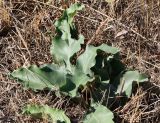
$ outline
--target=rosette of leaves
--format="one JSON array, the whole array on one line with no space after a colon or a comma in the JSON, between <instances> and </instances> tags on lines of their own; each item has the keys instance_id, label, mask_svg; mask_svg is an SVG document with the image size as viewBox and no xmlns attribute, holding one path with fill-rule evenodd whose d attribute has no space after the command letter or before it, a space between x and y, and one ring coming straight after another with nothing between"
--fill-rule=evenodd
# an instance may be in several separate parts
<instances>
[{"instance_id":1,"label":"rosette of leaves","mask_svg":"<svg viewBox=\"0 0 160 123\"><path fill-rule=\"evenodd\" d=\"M59 91L62 95L62 93L73 98L79 96L84 90L88 90L90 87L98 89L101 85L106 84L111 85L113 89L112 92L115 95L119 94L124 94L128 97L130 97L132 90L132 85L135 81L137 83L147 81L147 75L141 74L137 71L128 71L125 67L121 62L119 56L119 49L103 44L99 46L87 45L84 52L78 56L75 60L73 56L81 50L81 46L84 42L84 38L83 35L79 34L73 22L73 19L77 11L82 9L84 5L76 4L70 5L72 6L64 11L62 17L55 22L56 31L56 35L53 39L51 49L51 53L55 62L51 64L47 64L40 66L32 65L28 67L23 67L16 70L11 73L11 76L19 80L20 83L27 89L29 88L35 91L42 90L46 89ZM112 123L113 115L111 111L107 109L107 107L100 105L93 107L94 111L92 111L84 118L84 122L88 122L97 123L100 121L105 123L107 119ZM38 107L41 111L45 112L47 107ZM34 107L29 109L33 109L37 110L38 109ZM73 58L75 61L73 64ZM94 117L98 117L95 119Z\"/></svg>"}]
</instances>

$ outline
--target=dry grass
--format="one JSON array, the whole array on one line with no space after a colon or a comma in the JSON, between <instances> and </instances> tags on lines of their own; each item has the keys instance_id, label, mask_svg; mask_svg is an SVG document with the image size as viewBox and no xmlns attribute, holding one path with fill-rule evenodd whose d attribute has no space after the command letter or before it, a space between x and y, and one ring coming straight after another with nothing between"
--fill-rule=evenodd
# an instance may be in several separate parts
<instances>
[{"instance_id":1,"label":"dry grass","mask_svg":"<svg viewBox=\"0 0 160 123\"><path fill-rule=\"evenodd\" d=\"M94 44L99 44L103 42L120 48L122 56L123 62L130 68L138 69L142 72L147 73L150 77L150 83L139 88L132 96L130 100L124 107L120 107L114 110L115 114L119 115L121 119L125 119L120 122L139 123L158 123L160 120L160 49L160 1L158 0L116 0L112 6L101 0L79 0L79 2L84 3L86 6L85 10L79 13L76 17L75 21L79 31L86 37L85 41ZM56 107L65 109L68 115L75 120L80 119L85 110L79 105L74 104L69 100L63 97L61 98L55 98L52 92L33 93L32 91L25 91L17 82L12 80L8 77L8 73L21 66L27 66L31 64L35 64L39 65L53 61L50 56L49 49L51 42L50 34L54 36L54 28L53 23L61 14L61 4L56 1L52 0L48 6L45 2L47 1L29 0L13 0L10 2L4 0L3 8L9 12L11 25L7 25L7 29L0 31L0 98L0 122L4 123L11 122L20 122L22 123L41 122L22 115L21 108L28 103L34 103L47 104ZM4 19L0 16L0 20Z\"/></svg>"}]
</instances>

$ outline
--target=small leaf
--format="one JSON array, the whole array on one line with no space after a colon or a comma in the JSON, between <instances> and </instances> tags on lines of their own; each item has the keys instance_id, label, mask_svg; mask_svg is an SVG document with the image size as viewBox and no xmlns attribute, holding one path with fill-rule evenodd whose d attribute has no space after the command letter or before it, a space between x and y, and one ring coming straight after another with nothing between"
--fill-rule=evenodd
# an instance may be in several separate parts
<instances>
[{"instance_id":1,"label":"small leaf","mask_svg":"<svg viewBox=\"0 0 160 123\"><path fill-rule=\"evenodd\" d=\"M71 26L73 28L72 24L73 20L74 15L75 17L76 12L83 9L84 7L85 6L78 3L77 4L73 4L66 10L67 12L68 18L68 22Z\"/></svg>"},{"instance_id":2,"label":"small leaf","mask_svg":"<svg viewBox=\"0 0 160 123\"><path fill-rule=\"evenodd\" d=\"M71 79L72 79L72 80L76 86L76 88L69 92L71 97L76 97L77 95L77 91L80 85L84 86L88 83L86 82L90 82L94 80L94 78L89 77L85 74L80 71L76 71L76 72Z\"/></svg>"},{"instance_id":3,"label":"small leaf","mask_svg":"<svg viewBox=\"0 0 160 123\"><path fill-rule=\"evenodd\" d=\"M124 74L122 74L119 76L120 82L118 86L116 94L117 93L121 94L119 93L124 93L129 97L130 97L132 90L132 86L133 82L137 82L138 83L148 81L148 77L144 74L141 74L137 71L129 71L125 72Z\"/></svg>"},{"instance_id":4,"label":"small leaf","mask_svg":"<svg viewBox=\"0 0 160 123\"><path fill-rule=\"evenodd\" d=\"M37 105L27 105L23 110L23 114L27 114L38 117L47 118L44 116L49 116L50 120L49 118L50 122L55 123L71 123L69 118L66 116L64 111L63 110L55 109L57 108L52 108L46 105L41 105L43 106Z\"/></svg>"},{"instance_id":5,"label":"small leaf","mask_svg":"<svg viewBox=\"0 0 160 123\"><path fill-rule=\"evenodd\" d=\"M100 105L94 106L94 111L86 115L86 116L83 121L83 123L114 123L113 119L114 117L112 112L104 106L99 104Z\"/></svg>"}]
</instances>

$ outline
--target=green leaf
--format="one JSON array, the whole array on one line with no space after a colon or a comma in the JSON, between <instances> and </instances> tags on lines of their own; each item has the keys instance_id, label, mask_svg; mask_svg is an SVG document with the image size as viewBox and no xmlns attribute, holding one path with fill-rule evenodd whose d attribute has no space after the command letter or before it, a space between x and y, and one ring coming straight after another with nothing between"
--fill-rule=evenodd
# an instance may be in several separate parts
<instances>
[{"instance_id":1,"label":"green leaf","mask_svg":"<svg viewBox=\"0 0 160 123\"><path fill-rule=\"evenodd\" d=\"M130 97L132 90L132 86L133 82L135 82L139 84L141 82L143 82L148 81L148 77L144 74L141 74L137 71L129 71L125 72L124 74L122 74L118 77L120 81L119 85L118 86L116 94L117 93L121 94L119 93L124 93L129 97ZM113 84L112 82L111 84ZM116 80L117 82L117 79Z\"/></svg>"},{"instance_id":2,"label":"green leaf","mask_svg":"<svg viewBox=\"0 0 160 123\"><path fill-rule=\"evenodd\" d=\"M79 87L79 86L83 85L81 86L85 86L88 82L90 82L94 80L94 78L89 77L85 74L80 71L77 70L75 74L73 75L72 80L76 86L76 88L69 92L71 97L76 97L77 95L77 91Z\"/></svg>"},{"instance_id":3,"label":"green leaf","mask_svg":"<svg viewBox=\"0 0 160 123\"><path fill-rule=\"evenodd\" d=\"M52 55L54 55L55 60L61 63L65 62L65 64L68 70L71 71L71 67L72 67L70 60L71 57L77 52L81 49L81 44L82 44L84 40L83 36L80 36L79 40L75 40L70 38L69 40L68 38L69 43L68 43L64 40L58 37L54 38L54 39L51 49Z\"/></svg>"},{"instance_id":4,"label":"green leaf","mask_svg":"<svg viewBox=\"0 0 160 123\"><path fill-rule=\"evenodd\" d=\"M87 115L86 116L83 121L83 123L114 123L113 119L114 117L112 112L104 106L99 104L100 105L94 106L94 111L90 113Z\"/></svg>"},{"instance_id":5,"label":"green leaf","mask_svg":"<svg viewBox=\"0 0 160 123\"><path fill-rule=\"evenodd\" d=\"M84 7L79 4L73 4L71 7L64 11L63 16L58 20L55 23L57 35L54 38L52 42L51 51L51 53L56 61L56 62L60 63L64 63L67 67L67 69L71 71L71 66L72 66L70 62L70 58L77 52L81 49L81 44L85 43L84 42L84 37L82 35L78 35L78 31L76 29L74 24L72 23L73 19L73 18L78 10L80 10Z\"/></svg>"},{"instance_id":6,"label":"green leaf","mask_svg":"<svg viewBox=\"0 0 160 123\"><path fill-rule=\"evenodd\" d=\"M73 23L73 17L75 16L76 12L83 9L84 7L85 6L78 3L77 4L73 4L66 10L67 12L68 18L68 22L71 26L73 29L72 21Z\"/></svg>"},{"instance_id":7,"label":"green leaf","mask_svg":"<svg viewBox=\"0 0 160 123\"><path fill-rule=\"evenodd\" d=\"M85 86L87 82L93 80L85 74L80 71L76 70L72 75L67 73L68 71L64 68L66 67L62 66L60 67L54 64L47 65L44 65L40 67L38 67L35 65L33 65L27 68L20 68L11 73L11 76L18 79L20 83L22 83L25 88L30 88L35 91L39 90L48 89L59 90L62 92L68 93L71 97L75 97L77 94L78 87L81 85Z\"/></svg>"},{"instance_id":8,"label":"green leaf","mask_svg":"<svg viewBox=\"0 0 160 123\"><path fill-rule=\"evenodd\" d=\"M83 73L87 74L91 74L91 73L90 69L94 66L96 62L96 58L98 50L104 51L106 53L117 54L119 51L117 48L109 46L105 44L103 44L97 47L90 45L87 46L85 52L79 56L78 60L77 61L77 66L76 64L77 69L80 69Z\"/></svg>"},{"instance_id":9,"label":"green leaf","mask_svg":"<svg viewBox=\"0 0 160 123\"><path fill-rule=\"evenodd\" d=\"M83 9L84 7L85 6L80 4L80 3L77 3L73 4L68 8L65 10L64 11L62 17L61 15L61 19L60 17L56 22L55 25L57 28L58 30L60 26L62 21L65 20L67 21L69 25L72 29L75 28L73 23L73 19L77 12L78 11Z\"/></svg>"},{"instance_id":10,"label":"green leaf","mask_svg":"<svg viewBox=\"0 0 160 123\"><path fill-rule=\"evenodd\" d=\"M48 117L45 116L49 116L50 119L49 120L51 121L49 122L56 123L71 123L69 118L66 116L64 111L63 110L55 109L57 108L52 108L46 105L38 106L40 105L27 105L23 110L23 114L27 114L37 117L48 118Z\"/></svg>"},{"instance_id":11,"label":"green leaf","mask_svg":"<svg viewBox=\"0 0 160 123\"><path fill-rule=\"evenodd\" d=\"M23 84L25 88L30 88L36 91L37 90L42 90L46 88L58 90L60 88L67 85L70 85L70 88L67 90L71 90L76 87L75 86L71 81L69 81L70 79L65 68L63 66L59 67L57 65L53 64L49 65L44 65L40 67L40 68L35 65L33 65L27 68L20 68L11 73L11 77L12 76L15 78L19 79L22 84Z\"/></svg>"}]
</instances>

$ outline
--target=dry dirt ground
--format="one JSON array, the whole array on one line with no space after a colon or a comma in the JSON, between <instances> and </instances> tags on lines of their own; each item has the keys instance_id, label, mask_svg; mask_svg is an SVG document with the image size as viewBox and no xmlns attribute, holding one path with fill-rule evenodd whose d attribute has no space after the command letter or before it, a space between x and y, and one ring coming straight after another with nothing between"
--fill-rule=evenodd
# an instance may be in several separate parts
<instances>
[{"instance_id":1,"label":"dry dirt ground","mask_svg":"<svg viewBox=\"0 0 160 123\"><path fill-rule=\"evenodd\" d=\"M115 46L121 49L122 60L129 68L138 70L145 73L151 77L148 83L138 88L132 95L129 102L125 106L114 109L114 113L118 115L122 120L115 121L118 123L124 122L135 123L160 123L160 0L117 0L113 3L109 4L103 0L78 0L85 5L85 9L77 14L75 18L76 25L78 26L79 32L85 36L85 42L89 41L90 43L97 44L106 43L110 45ZM76 120L81 118L85 111L80 105L74 104L65 98L54 98L53 93L52 92L48 93L45 92L37 93L30 91L24 90L22 86L15 81L9 78L9 73L21 66L27 66L31 64L35 64L39 65L51 62L51 60L49 49L55 29L53 24L56 19L61 16L63 7L61 3L55 0L50 0L49 4L42 0L4 0L0 5L0 81L0 123L32 123L45 122L33 119L31 117L22 115L21 112L22 107L29 103L34 103L47 104L56 107L65 109L69 117Z\"/></svg>"}]
</instances>

